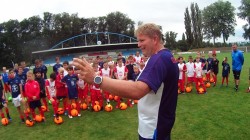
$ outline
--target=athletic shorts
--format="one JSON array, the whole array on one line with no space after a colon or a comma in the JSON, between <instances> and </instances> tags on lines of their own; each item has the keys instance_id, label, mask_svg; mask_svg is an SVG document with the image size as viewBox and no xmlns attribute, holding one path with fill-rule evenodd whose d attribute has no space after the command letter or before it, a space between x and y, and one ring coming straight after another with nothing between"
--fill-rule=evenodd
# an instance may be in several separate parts
<instances>
[{"instance_id":1,"label":"athletic shorts","mask_svg":"<svg viewBox=\"0 0 250 140\"><path fill-rule=\"evenodd\" d=\"M195 78L193 77L187 77L187 82L191 83L189 82L195 82Z\"/></svg>"},{"instance_id":2,"label":"athletic shorts","mask_svg":"<svg viewBox=\"0 0 250 140\"><path fill-rule=\"evenodd\" d=\"M240 78L240 75L241 71L233 70L234 79L237 80L241 79Z\"/></svg>"},{"instance_id":3,"label":"athletic shorts","mask_svg":"<svg viewBox=\"0 0 250 140\"><path fill-rule=\"evenodd\" d=\"M41 107L41 103L40 100L34 100L36 101L31 101L29 102L29 106L31 109L40 108Z\"/></svg>"},{"instance_id":4,"label":"athletic shorts","mask_svg":"<svg viewBox=\"0 0 250 140\"><path fill-rule=\"evenodd\" d=\"M40 98L46 98L46 94L44 93L40 93Z\"/></svg>"},{"instance_id":5,"label":"athletic shorts","mask_svg":"<svg viewBox=\"0 0 250 140\"><path fill-rule=\"evenodd\" d=\"M66 96L58 96L56 97L58 100L66 98Z\"/></svg>"},{"instance_id":6,"label":"athletic shorts","mask_svg":"<svg viewBox=\"0 0 250 140\"><path fill-rule=\"evenodd\" d=\"M72 99L78 99L78 94L69 94L68 98L71 100Z\"/></svg>"},{"instance_id":7,"label":"athletic shorts","mask_svg":"<svg viewBox=\"0 0 250 140\"><path fill-rule=\"evenodd\" d=\"M15 107L17 107L21 106L21 102L22 100L21 95L20 93L17 97L12 99L12 101Z\"/></svg>"}]
</instances>

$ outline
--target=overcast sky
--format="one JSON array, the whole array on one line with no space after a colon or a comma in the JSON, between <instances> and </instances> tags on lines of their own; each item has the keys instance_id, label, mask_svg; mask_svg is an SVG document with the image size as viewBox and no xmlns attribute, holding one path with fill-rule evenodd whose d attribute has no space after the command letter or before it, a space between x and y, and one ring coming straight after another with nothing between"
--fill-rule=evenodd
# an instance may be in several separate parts
<instances>
[{"instance_id":1,"label":"overcast sky","mask_svg":"<svg viewBox=\"0 0 250 140\"><path fill-rule=\"evenodd\" d=\"M135 22L141 21L145 23L152 22L162 26L164 33L167 31L173 31L178 33L178 39L180 39L182 35L185 31L184 22L184 12L186 7L190 7L191 2L197 3L200 9L202 9L207 6L217 1L218 0L1 0L0 17L0 23L7 21L11 19L16 19L21 21L25 18L28 18L32 16L39 15L43 18L43 12L49 12L55 14L66 12L70 14L77 13L79 17L86 17L84 18L104 16L112 12L119 11L125 14ZM245 41L242 35L243 31L242 27L246 22L236 17L237 25L235 28L236 35L229 37L229 42L241 41ZM236 9L236 12L238 12L238 8L241 4L240 0L229 0Z\"/></svg>"}]
</instances>

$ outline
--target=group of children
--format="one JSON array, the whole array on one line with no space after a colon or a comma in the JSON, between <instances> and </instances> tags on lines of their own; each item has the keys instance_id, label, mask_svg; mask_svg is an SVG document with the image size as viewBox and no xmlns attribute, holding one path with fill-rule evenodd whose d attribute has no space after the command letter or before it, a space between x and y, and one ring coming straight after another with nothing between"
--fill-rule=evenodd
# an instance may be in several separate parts
<instances>
[{"instance_id":1,"label":"group of children","mask_svg":"<svg viewBox=\"0 0 250 140\"><path fill-rule=\"evenodd\" d=\"M24 123L26 119L30 121L34 121L36 116L35 109L38 108L40 116L42 117L42 121L45 121L44 112L50 111L47 102L48 100L52 105L55 118L59 117L58 110L60 102L62 102L65 114L70 118L72 118L71 109L72 111L72 103L76 103L76 108L78 112L78 116L81 116L81 112L80 105L85 102L88 106L89 110L93 110L93 108L98 102L102 111L105 99L107 104L111 104L109 97L111 93L104 91L95 85L89 85L84 81L82 76L78 74L78 70L71 66L67 60L61 64L59 57L56 57L56 63L53 67L53 72L49 74L49 79L46 78L47 70L46 66L42 64L42 60L35 60L35 68L31 71L23 66L18 66L17 70L11 68L7 74L5 66L3 69L3 73L1 76L1 80L3 80L4 85L0 84L0 97L1 102L0 107L0 113L2 118L5 118L2 108L4 108L8 118L11 122L11 119L7 105L7 101L8 91L11 95L13 104L17 108L21 121ZM121 80L135 80L145 65L146 59L137 55L130 55L124 63L124 58L120 53L115 63L110 55L105 62L101 57L97 57L94 59L88 59L89 63L91 64L97 75L105 76ZM126 100L119 97L115 100L117 101L116 108L119 108L121 101ZM133 101L129 99L126 99L127 106L133 107ZM90 103L88 98L92 98ZM41 109L44 105L45 110ZM30 108L30 112L26 111Z\"/></svg>"},{"instance_id":2,"label":"group of children","mask_svg":"<svg viewBox=\"0 0 250 140\"><path fill-rule=\"evenodd\" d=\"M192 84L195 83L196 91L198 93L200 93L199 89L202 88L204 94L208 92L207 91L205 84L206 83L208 82L213 84L213 86L216 86L217 82L217 75L219 71L219 61L216 57L216 53L214 52L207 55L210 56L206 59L204 54L202 54L198 52L195 58L195 60L193 60L192 56L188 56L188 62L186 63L184 62L184 58L180 55L177 60L180 74L179 75L179 82L178 82L180 93L185 93L185 87L192 87ZM225 57L222 63L222 81L221 86L225 85L224 84L224 80L226 79L226 86L228 86L228 78L230 71L230 66L227 61L227 57Z\"/></svg>"}]
</instances>

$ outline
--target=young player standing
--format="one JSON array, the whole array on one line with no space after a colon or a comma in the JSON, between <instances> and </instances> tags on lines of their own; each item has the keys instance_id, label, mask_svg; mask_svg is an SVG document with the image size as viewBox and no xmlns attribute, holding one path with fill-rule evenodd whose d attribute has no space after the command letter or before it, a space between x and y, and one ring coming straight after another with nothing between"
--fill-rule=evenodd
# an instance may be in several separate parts
<instances>
[{"instance_id":1,"label":"young player standing","mask_svg":"<svg viewBox=\"0 0 250 140\"><path fill-rule=\"evenodd\" d=\"M179 69L179 81L178 82L180 86L180 92L183 93L185 92L185 87L184 89L185 81L185 74L187 70L187 68L185 64L183 62L183 58L181 55L178 59L179 61L178 65Z\"/></svg>"},{"instance_id":2,"label":"young player standing","mask_svg":"<svg viewBox=\"0 0 250 140\"><path fill-rule=\"evenodd\" d=\"M2 82L2 76L0 76L0 114L2 118L5 118L5 116L2 110L3 106L5 109L5 110L7 117L9 121L13 121L12 120L9 113L9 109L8 109L4 93L4 88Z\"/></svg>"},{"instance_id":3,"label":"young player standing","mask_svg":"<svg viewBox=\"0 0 250 140\"><path fill-rule=\"evenodd\" d=\"M50 100L51 103L53 108L55 118L56 117L58 117L59 116L57 112L58 108L59 101L57 101L56 94L56 73L52 72L50 75L50 78L45 81L46 93L48 100Z\"/></svg>"},{"instance_id":4,"label":"young player standing","mask_svg":"<svg viewBox=\"0 0 250 140\"><path fill-rule=\"evenodd\" d=\"M28 101L31 112L33 119L34 121L36 116L35 112L35 109L38 108L43 122L45 121L44 112L42 111L40 99L40 87L38 82L34 80L34 76L33 72L29 71L28 73L27 71L27 81L25 85L26 96Z\"/></svg>"},{"instance_id":5,"label":"young player standing","mask_svg":"<svg viewBox=\"0 0 250 140\"><path fill-rule=\"evenodd\" d=\"M211 69L212 74L214 81L214 85L212 86L216 86L217 82L217 75L219 71L219 61L216 57L216 56L215 52L212 56L213 56L213 59Z\"/></svg>"},{"instance_id":6,"label":"young player standing","mask_svg":"<svg viewBox=\"0 0 250 140\"><path fill-rule=\"evenodd\" d=\"M105 76L111 78L111 71L109 67L108 68L108 63L106 60L103 65L103 67L100 71L100 75L103 76ZM108 105L110 103L109 96L110 93L106 91L103 91L103 93L107 103Z\"/></svg>"},{"instance_id":7,"label":"young player standing","mask_svg":"<svg viewBox=\"0 0 250 140\"><path fill-rule=\"evenodd\" d=\"M74 101L76 103L76 107L78 112L78 116L81 116L80 111L80 107L78 99L78 92L77 81L79 80L77 76L78 75L75 75L73 71L73 67L71 66L69 66L67 70L68 70L68 75L65 76L61 81L66 83L68 90L68 96L69 100L68 107L68 113L69 113L68 117L71 118L72 118L71 111L71 105Z\"/></svg>"},{"instance_id":8,"label":"young player standing","mask_svg":"<svg viewBox=\"0 0 250 140\"><path fill-rule=\"evenodd\" d=\"M228 79L230 71L230 66L227 61L227 57L225 57L222 63L222 68L223 66L222 71L222 81L221 88L223 86L224 82L225 78L226 80L226 87L228 87Z\"/></svg>"},{"instance_id":9,"label":"young player standing","mask_svg":"<svg viewBox=\"0 0 250 140\"><path fill-rule=\"evenodd\" d=\"M196 58L196 62L194 64L194 75L196 83L196 89L198 94L199 92L199 84L200 82L200 87L201 85L204 90L204 94L206 94L206 89L205 85L203 81L202 73L203 63L200 62L200 58L198 55Z\"/></svg>"},{"instance_id":10,"label":"young player standing","mask_svg":"<svg viewBox=\"0 0 250 140\"><path fill-rule=\"evenodd\" d=\"M25 122L24 117L24 115L21 109L21 102L24 102L22 98L23 98L23 93L21 81L19 77L15 76L15 74L14 70L10 70L9 75L9 79L8 84L11 91L13 103L14 105L17 109L20 116L20 118L23 123Z\"/></svg>"},{"instance_id":11,"label":"young player standing","mask_svg":"<svg viewBox=\"0 0 250 140\"><path fill-rule=\"evenodd\" d=\"M35 80L39 83L40 89L40 99L41 99L43 104L46 108L46 111L50 111L49 110L46 98L45 87L45 80L42 76L42 73L41 72L37 72L35 75Z\"/></svg>"},{"instance_id":12,"label":"young player standing","mask_svg":"<svg viewBox=\"0 0 250 140\"><path fill-rule=\"evenodd\" d=\"M187 81L186 86L188 87L192 86L195 81L194 74L194 65L192 56L189 56L189 60L186 64L187 70Z\"/></svg>"}]
</instances>

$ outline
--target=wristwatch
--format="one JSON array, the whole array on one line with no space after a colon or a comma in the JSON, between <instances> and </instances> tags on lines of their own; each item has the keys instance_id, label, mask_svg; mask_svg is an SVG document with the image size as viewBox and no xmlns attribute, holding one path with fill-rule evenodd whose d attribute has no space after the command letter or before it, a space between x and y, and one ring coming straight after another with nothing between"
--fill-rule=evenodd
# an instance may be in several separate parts
<instances>
[{"instance_id":1,"label":"wristwatch","mask_svg":"<svg viewBox=\"0 0 250 140\"><path fill-rule=\"evenodd\" d=\"M102 77L97 75L96 77L95 75L94 82L96 85L100 85L102 82Z\"/></svg>"}]
</instances>

